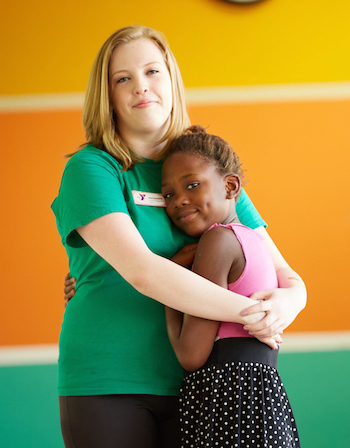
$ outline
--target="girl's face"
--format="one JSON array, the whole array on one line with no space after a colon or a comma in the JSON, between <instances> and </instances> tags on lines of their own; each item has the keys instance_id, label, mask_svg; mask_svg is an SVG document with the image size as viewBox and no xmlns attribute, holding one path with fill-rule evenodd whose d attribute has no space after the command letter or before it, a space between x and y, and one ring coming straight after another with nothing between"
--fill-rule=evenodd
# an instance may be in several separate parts
<instances>
[{"instance_id":1,"label":"girl's face","mask_svg":"<svg viewBox=\"0 0 350 448\"><path fill-rule=\"evenodd\" d=\"M117 118L117 123L120 134L126 140L147 135L160 139L165 133L169 126L172 107L172 92L170 75L161 52L157 46L148 38L140 38L126 44L121 45L114 50L111 57L109 71L109 80L111 101Z\"/></svg>"},{"instance_id":2,"label":"girl's face","mask_svg":"<svg viewBox=\"0 0 350 448\"><path fill-rule=\"evenodd\" d=\"M175 224L191 236L200 236L212 225L216 223L225 224L236 220L235 199L239 191L240 183L238 176L232 175L225 176L219 173L215 165L209 161L191 154L179 152L168 157L163 164L161 190L166 202L166 212Z\"/></svg>"}]
</instances>

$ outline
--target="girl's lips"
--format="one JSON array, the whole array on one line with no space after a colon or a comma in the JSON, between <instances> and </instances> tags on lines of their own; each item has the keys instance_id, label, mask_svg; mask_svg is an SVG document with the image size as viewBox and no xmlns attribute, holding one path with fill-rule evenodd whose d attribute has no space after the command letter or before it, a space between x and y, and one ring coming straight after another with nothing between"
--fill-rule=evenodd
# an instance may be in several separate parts
<instances>
[{"instance_id":1,"label":"girl's lips","mask_svg":"<svg viewBox=\"0 0 350 448\"><path fill-rule=\"evenodd\" d=\"M149 107L155 103L155 101L151 100L142 100L132 107L137 108L139 108L140 109Z\"/></svg>"},{"instance_id":2,"label":"girl's lips","mask_svg":"<svg viewBox=\"0 0 350 448\"><path fill-rule=\"evenodd\" d=\"M177 220L181 222L187 222L191 220L196 215L197 211L195 210L193 211L189 211L183 212L178 215Z\"/></svg>"}]
</instances>

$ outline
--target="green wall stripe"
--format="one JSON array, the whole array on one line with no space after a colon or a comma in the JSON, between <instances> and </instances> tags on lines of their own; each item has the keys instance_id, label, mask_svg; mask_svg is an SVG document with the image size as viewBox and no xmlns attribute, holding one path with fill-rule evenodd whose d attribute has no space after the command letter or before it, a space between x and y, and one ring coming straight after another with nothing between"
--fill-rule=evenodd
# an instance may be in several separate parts
<instances>
[{"instance_id":1,"label":"green wall stripe","mask_svg":"<svg viewBox=\"0 0 350 448\"><path fill-rule=\"evenodd\" d=\"M293 408L299 429L302 448L344 448L349 446L350 434L350 386L349 382L350 362L350 351L340 351L297 353L281 353L279 357L279 370ZM0 426L1 448L63 448L60 432L57 396L56 392L57 376L57 365L34 365L30 366L0 367Z\"/></svg>"}]
</instances>

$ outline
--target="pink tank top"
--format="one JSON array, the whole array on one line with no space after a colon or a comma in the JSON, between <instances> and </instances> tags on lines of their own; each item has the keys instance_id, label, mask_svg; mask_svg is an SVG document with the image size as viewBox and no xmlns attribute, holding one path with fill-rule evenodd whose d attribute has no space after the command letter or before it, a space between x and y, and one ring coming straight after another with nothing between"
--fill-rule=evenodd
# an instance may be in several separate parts
<instances>
[{"instance_id":1,"label":"pink tank top","mask_svg":"<svg viewBox=\"0 0 350 448\"><path fill-rule=\"evenodd\" d=\"M220 226L232 229L241 245L245 258L245 265L244 270L238 280L228 285L228 289L236 293L249 297L255 292L267 289L273 289L278 287L278 282L274 265L268 250L265 245L263 238L260 234L253 230L240 224L235 224L231 223L226 225L216 224L210 228ZM217 339L233 337L253 337L244 329L242 324L226 322L222 322L218 330Z\"/></svg>"}]
</instances>

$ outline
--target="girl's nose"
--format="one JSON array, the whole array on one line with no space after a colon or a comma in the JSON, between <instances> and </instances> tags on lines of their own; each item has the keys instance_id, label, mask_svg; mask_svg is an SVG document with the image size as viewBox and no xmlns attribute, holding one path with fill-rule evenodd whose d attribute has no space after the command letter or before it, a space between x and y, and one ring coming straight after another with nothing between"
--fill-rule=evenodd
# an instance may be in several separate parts
<instances>
[{"instance_id":1,"label":"girl's nose","mask_svg":"<svg viewBox=\"0 0 350 448\"><path fill-rule=\"evenodd\" d=\"M188 205L189 203L189 202L188 198L184 195L180 195L175 198L174 204L176 208L180 208L185 205Z\"/></svg>"}]
</instances>

